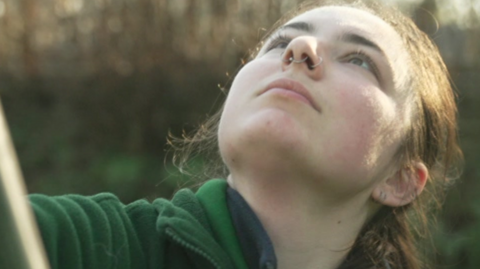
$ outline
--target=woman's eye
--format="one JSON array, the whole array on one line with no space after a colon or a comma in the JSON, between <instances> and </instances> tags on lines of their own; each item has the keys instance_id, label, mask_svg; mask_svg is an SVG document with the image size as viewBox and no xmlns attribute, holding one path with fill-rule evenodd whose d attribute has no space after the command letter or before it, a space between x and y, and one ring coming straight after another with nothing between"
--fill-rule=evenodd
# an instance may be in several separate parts
<instances>
[{"instance_id":1,"label":"woman's eye","mask_svg":"<svg viewBox=\"0 0 480 269\"><path fill-rule=\"evenodd\" d=\"M270 45L270 49L274 49L278 48L283 49L287 47L288 46L288 42L283 41L281 42L276 42Z\"/></svg>"},{"instance_id":2,"label":"woman's eye","mask_svg":"<svg viewBox=\"0 0 480 269\"><path fill-rule=\"evenodd\" d=\"M357 52L346 56L345 61L345 62L356 65L360 67L365 69L370 72L378 79L379 79L379 73L376 65L374 61L366 54L362 52Z\"/></svg>"},{"instance_id":3,"label":"woman's eye","mask_svg":"<svg viewBox=\"0 0 480 269\"><path fill-rule=\"evenodd\" d=\"M282 35L277 35L279 36L274 37L268 44L266 51L269 51L273 49L285 49L288 45L290 43L291 39L287 37Z\"/></svg>"},{"instance_id":4,"label":"woman's eye","mask_svg":"<svg viewBox=\"0 0 480 269\"><path fill-rule=\"evenodd\" d=\"M372 68L369 63L365 60L361 58L357 57L353 57L348 60L348 62L366 69L371 71L372 69Z\"/></svg>"}]
</instances>

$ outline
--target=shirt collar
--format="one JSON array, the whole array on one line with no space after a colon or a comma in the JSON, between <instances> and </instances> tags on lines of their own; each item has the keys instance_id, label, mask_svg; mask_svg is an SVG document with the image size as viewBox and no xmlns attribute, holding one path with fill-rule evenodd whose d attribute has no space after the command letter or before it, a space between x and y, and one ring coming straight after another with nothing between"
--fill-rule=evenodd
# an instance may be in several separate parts
<instances>
[{"instance_id":1,"label":"shirt collar","mask_svg":"<svg viewBox=\"0 0 480 269\"><path fill-rule=\"evenodd\" d=\"M237 191L229 187L227 189L227 203L232 219L234 228L246 261L250 269L273 269L277 268L277 260L275 254L273 245L268 235L260 221L249 205Z\"/></svg>"}]
</instances>

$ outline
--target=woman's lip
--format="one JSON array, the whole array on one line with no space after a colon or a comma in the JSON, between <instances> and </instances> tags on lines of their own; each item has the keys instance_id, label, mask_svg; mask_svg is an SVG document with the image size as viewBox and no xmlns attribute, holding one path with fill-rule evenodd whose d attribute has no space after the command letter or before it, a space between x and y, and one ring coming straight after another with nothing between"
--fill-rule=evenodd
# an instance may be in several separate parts
<instances>
[{"instance_id":1,"label":"woman's lip","mask_svg":"<svg viewBox=\"0 0 480 269\"><path fill-rule=\"evenodd\" d=\"M262 93L267 92L271 90L274 90L281 94L283 90L290 91L293 93L290 97L298 97L300 101L303 101L308 104L316 110L320 112L320 108L318 106L315 102L309 91L300 83L290 79L279 79L270 83ZM284 92L282 93L288 96L288 92Z\"/></svg>"}]
</instances>

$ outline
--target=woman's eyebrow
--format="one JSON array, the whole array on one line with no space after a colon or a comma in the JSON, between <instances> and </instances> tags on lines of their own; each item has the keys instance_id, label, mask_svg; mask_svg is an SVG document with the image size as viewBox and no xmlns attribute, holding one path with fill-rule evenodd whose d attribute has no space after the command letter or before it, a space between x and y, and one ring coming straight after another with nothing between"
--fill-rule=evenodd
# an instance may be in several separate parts
<instances>
[{"instance_id":1,"label":"woman's eyebrow","mask_svg":"<svg viewBox=\"0 0 480 269\"><path fill-rule=\"evenodd\" d=\"M343 42L350 43L357 45L361 45L369 47L379 52L383 55L385 55L384 51L374 42L370 40L365 37L355 33L349 32L341 34L338 40ZM293 22L280 27L279 30L293 29L303 31L309 33L313 33L315 30L313 25L309 23L305 22Z\"/></svg>"},{"instance_id":2,"label":"woman's eyebrow","mask_svg":"<svg viewBox=\"0 0 480 269\"><path fill-rule=\"evenodd\" d=\"M294 22L283 26L281 26L279 30L292 29L298 30L306 32L311 33L314 31L314 28L312 24L304 22Z\"/></svg>"},{"instance_id":3,"label":"woman's eyebrow","mask_svg":"<svg viewBox=\"0 0 480 269\"><path fill-rule=\"evenodd\" d=\"M384 51L381 49L379 45L363 36L354 33L348 32L343 34L339 37L339 41L340 41L353 44L366 46L372 48L377 51L381 53L383 55L385 55Z\"/></svg>"}]
</instances>

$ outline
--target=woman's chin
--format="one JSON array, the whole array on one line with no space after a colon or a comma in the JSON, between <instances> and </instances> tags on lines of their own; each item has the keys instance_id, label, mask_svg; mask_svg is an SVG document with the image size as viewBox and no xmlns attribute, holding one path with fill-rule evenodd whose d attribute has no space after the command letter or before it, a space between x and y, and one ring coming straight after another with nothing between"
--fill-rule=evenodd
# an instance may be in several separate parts
<instances>
[{"instance_id":1,"label":"woman's chin","mask_svg":"<svg viewBox=\"0 0 480 269\"><path fill-rule=\"evenodd\" d=\"M243 120L235 120L237 124L233 125L225 124L225 126L220 125L219 136L220 149L225 161L232 160L245 160L245 158L252 158L264 160L269 159L273 162L277 161L284 162L289 160L295 162L296 155L300 160L310 146L307 138L306 131L307 126L303 126L296 118L287 112L279 109L265 109L248 117ZM224 157L229 156L229 158Z\"/></svg>"},{"instance_id":2,"label":"woman's chin","mask_svg":"<svg viewBox=\"0 0 480 269\"><path fill-rule=\"evenodd\" d=\"M308 126L302 125L298 118L285 110L272 108L270 109L265 109L246 119L243 124L239 125L240 128L239 133L249 143L253 143L259 146L265 146L272 147L272 149L279 148L279 149L284 148L290 152L300 147L304 146L308 143L306 133Z\"/></svg>"}]
</instances>

